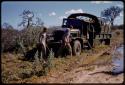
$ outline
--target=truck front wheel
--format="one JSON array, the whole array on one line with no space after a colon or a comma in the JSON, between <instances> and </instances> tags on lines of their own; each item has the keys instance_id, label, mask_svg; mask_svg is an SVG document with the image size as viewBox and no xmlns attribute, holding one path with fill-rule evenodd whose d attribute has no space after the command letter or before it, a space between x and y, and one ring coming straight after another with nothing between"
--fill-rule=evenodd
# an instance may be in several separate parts
<instances>
[{"instance_id":1,"label":"truck front wheel","mask_svg":"<svg viewBox=\"0 0 125 85\"><path fill-rule=\"evenodd\" d=\"M80 41L76 40L75 42L74 40L73 49L73 55L79 56L81 53L81 45Z\"/></svg>"}]
</instances>

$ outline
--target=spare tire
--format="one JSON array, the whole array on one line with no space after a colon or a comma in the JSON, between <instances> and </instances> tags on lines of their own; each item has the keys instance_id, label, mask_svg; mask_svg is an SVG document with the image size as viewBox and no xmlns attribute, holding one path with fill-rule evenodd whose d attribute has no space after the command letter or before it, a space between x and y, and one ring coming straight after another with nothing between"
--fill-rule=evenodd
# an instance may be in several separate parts
<instances>
[{"instance_id":1,"label":"spare tire","mask_svg":"<svg viewBox=\"0 0 125 85\"><path fill-rule=\"evenodd\" d=\"M81 53L81 45L80 41L76 40L75 39L73 46L73 55L79 56Z\"/></svg>"}]
</instances>

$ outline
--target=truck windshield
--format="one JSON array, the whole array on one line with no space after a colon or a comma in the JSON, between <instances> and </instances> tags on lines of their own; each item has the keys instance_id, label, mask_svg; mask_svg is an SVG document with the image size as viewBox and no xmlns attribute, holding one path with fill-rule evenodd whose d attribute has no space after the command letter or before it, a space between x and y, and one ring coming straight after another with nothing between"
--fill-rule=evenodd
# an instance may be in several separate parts
<instances>
[{"instance_id":1,"label":"truck windshield","mask_svg":"<svg viewBox=\"0 0 125 85\"><path fill-rule=\"evenodd\" d=\"M78 19L63 19L63 22L62 27L70 27L71 25L76 28L80 28L82 25L82 21Z\"/></svg>"},{"instance_id":2,"label":"truck windshield","mask_svg":"<svg viewBox=\"0 0 125 85\"><path fill-rule=\"evenodd\" d=\"M67 19L63 19L63 24L61 25L66 26L67 22Z\"/></svg>"}]
</instances>

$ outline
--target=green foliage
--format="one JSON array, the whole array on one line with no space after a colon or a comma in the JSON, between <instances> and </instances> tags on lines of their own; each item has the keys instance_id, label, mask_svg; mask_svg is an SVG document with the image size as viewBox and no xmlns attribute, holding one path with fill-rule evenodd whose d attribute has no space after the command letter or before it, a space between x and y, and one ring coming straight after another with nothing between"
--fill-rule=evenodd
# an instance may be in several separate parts
<instances>
[{"instance_id":1,"label":"green foliage","mask_svg":"<svg viewBox=\"0 0 125 85\"><path fill-rule=\"evenodd\" d=\"M21 69L19 74L19 78L23 79L32 77L33 75L32 69L30 68L26 69L25 68Z\"/></svg>"},{"instance_id":2,"label":"green foliage","mask_svg":"<svg viewBox=\"0 0 125 85\"><path fill-rule=\"evenodd\" d=\"M2 29L1 32L1 39L2 51L4 52L9 51L13 51L15 48L15 44L16 44L15 40L19 33L19 31L12 29Z\"/></svg>"},{"instance_id":3,"label":"green foliage","mask_svg":"<svg viewBox=\"0 0 125 85\"><path fill-rule=\"evenodd\" d=\"M117 16L121 15L120 14L123 10L124 9L118 6L111 6L111 7L106 9L101 12L101 16L106 18L110 20L113 27L113 25L114 20Z\"/></svg>"},{"instance_id":4,"label":"green foliage","mask_svg":"<svg viewBox=\"0 0 125 85\"><path fill-rule=\"evenodd\" d=\"M39 76L43 75L47 75L48 71L49 73L50 71L53 66L52 62L54 57L54 53L53 52L51 48L50 53L48 57L48 59L45 64L44 62L43 64L44 60L40 60L40 62L37 58L36 60L38 64L39 62L39 66L41 64L41 66L42 70L37 71L36 75L37 74ZM39 67L39 68L40 68L41 67Z\"/></svg>"},{"instance_id":5,"label":"green foliage","mask_svg":"<svg viewBox=\"0 0 125 85\"><path fill-rule=\"evenodd\" d=\"M54 57L54 54L51 48L50 53L48 59L48 66L49 70L53 67L52 62L52 61Z\"/></svg>"},{"instance_id":6,"label":"green foliage","mask_svg":"<svg viewBox=\"0 0 125 85\"><path fill-rule=\"evenodd\" d=\"M25 57L26 50L22 42L21 41L19 42L18 43Z\"/></svg>"},{"instance_id":7,"label":"green foliage","mask_svg":"<svg viewBox=\"0 0 125 85\"><path fill-rule=\"evenodd\" d=\"M9 83L13 81L17 81L21 79L18 77L18 74L9 74L11 73L7 71L3 71L5 72L2 72L2 82L5 83Z\"/></svg>"},{"instance_id":8,"label":"green foliage","mask_svg":"<svg viewBox=\"0 0 125 85\"><path fill-rule=\"evenodd\" d=\"M21 37L20 35L21 39L22 41L23 39L24 45L32 46L38 42L38 40L40 32L42 32L42 29L40 28L34 28L30 27L32 28L27 28L21 31Z\"/></svg>"}]
</instances>

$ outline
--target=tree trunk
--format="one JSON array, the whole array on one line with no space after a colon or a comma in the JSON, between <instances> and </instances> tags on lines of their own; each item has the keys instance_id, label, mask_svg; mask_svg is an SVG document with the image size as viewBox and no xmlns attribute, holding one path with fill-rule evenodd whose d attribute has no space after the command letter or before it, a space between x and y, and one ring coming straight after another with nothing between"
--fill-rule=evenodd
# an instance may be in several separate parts
<instances>
[{"instance_id":1,"label":"tree trunk","mask_svg":"<svg viewBox=\"0 0 125 85\"><path fill-rule=\"evenodd\" d=\"M28 28L30 24L30 20L28 18L28 22L27 27Z\"/></svg>"},{"instance_id":2,"label":"tree trunk","mask_svg":"<svg viewBox=\"0 0 125 85\"><path fill-rule=\"evenodd\" d=\"M115 25L113 24L114 20L114 19L111 18L111 26Z\"/></svg>"}]
</instances>

